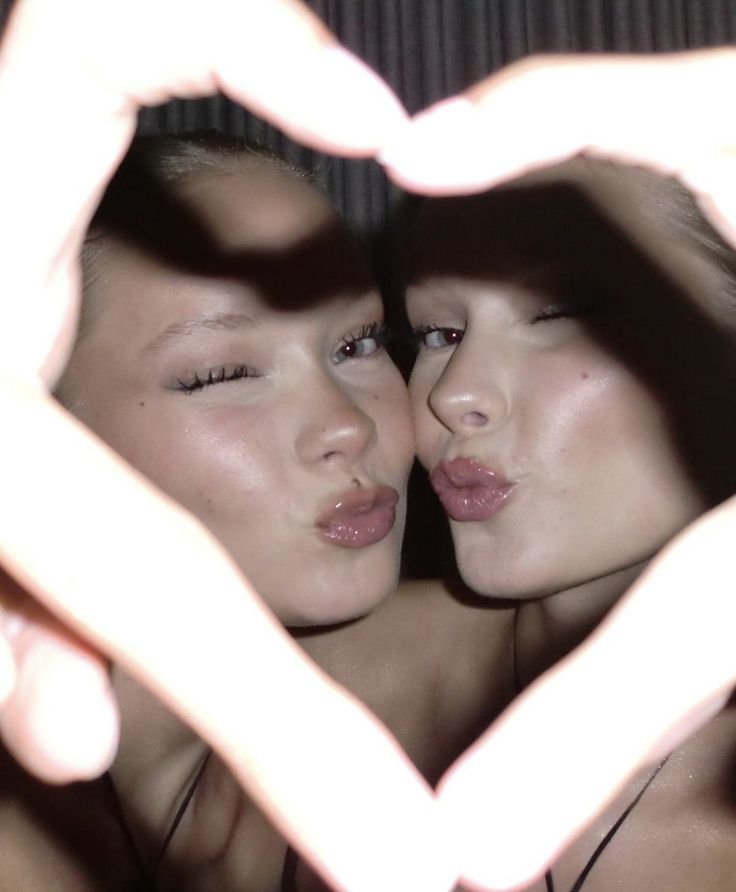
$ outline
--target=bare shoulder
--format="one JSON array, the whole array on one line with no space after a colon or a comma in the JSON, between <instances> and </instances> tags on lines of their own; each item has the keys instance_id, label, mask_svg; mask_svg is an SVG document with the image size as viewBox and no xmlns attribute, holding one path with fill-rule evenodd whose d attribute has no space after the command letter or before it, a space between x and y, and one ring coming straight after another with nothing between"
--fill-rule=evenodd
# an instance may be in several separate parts
<instances>
[{"instance_id":1,"label":"bare shoulder","mask_svg":"<svg viewBox=\"0 0 736 892\"><path fill-rule=\"evenodd\" d=\"M117 671L113 679L121 704L122 724L121 747L112 772L128 825L148 874L156 876L156 888L164 892L227 892L246 889L250 892L275 892L279 889L287 845L235 780L228 769L200 738L161 702L129 676Z\"/></svg>"},{"instance_id":2,"label":"bare shoulder","mask_svg":"<svg viewBox=\"0 0 736 892\"><path fill-rule=\"evenodd\" d=\"M397 592L380 609L364 619L334 633L332 637L310 642L308 649L332 676L355 694L384 721L426 776L432 780L513 697L513 673L512 650L513 611L500 605L459 595L440 580L422 580L402 584ZM316 645L323 651L315 655Z\"/></svg>"},{"instance_id":3,"label":"bare shoulder","mask_svg":"<svg viewBox=\"0 0 736 892\"><path fill-rule=\"evenodd\" d=\"M213 753L209 758L192 798L173 837L157 874L157 889L163 892L277 892L282 888L288 844L233 777L229 768Z\"/></svg>"},{"instance_id":4,"label":"bare shoulder","mask_svg":"<svg viewBox=\"0 0 736 892\"><path fill-rule=\"evenodd\" d=\"M736 708L732 702L721 714L698 731L668 757L659 769L649 766L637 773L622 792L566 852L554 867L555 880L563 888L570 888L603 838L616 824L642 790L647 790L610 839L586 881L586 892L608 892L613 889L644 890L653 892L732 892L736 872L736 813L734 808L733 767L736 754Z\"/></svg>"},{"instance_id":5,"label":"bare shoulder","mask_svg":"<svg viewBox=\"0 0 736 892\"><path fill-rule=\"evenodd\" d=\"M111 769L111 773L127 824L141 858L149 871L153 868L159 852L180 807L194 781L208 751L207 745L184 723L151 693L128 675L116 669L113 673L113 682L121 709L121 739L117 757Z\"/></svg>"}]
</instances>

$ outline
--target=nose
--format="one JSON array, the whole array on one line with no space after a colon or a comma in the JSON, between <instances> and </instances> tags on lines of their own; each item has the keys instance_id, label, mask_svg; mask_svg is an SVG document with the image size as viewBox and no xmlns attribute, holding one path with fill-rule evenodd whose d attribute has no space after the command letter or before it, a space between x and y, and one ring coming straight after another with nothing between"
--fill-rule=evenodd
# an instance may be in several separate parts
<instances>
[{"instance_id":1,"label":"nose","mask_svg":"<svg viewBox=\"0 0 736 892\"><path fill-rule=\"evenodd\" d=\"M305 464L327 468L352 468L366 452L376 437L376 428L373 419L363 411L353 399L336 384L327 382L317 393L304 394L302 400L304 421L296 439L296 452Z\"/></svg>"},{"instance_id":2,"label":"nose","mask_svg":"<svg viewBox=\"0 0 736 892\"><path fill-rule=\"evenodd\" d=\"M509 392L499 368L495 368L487 350L473 351L467 349L469 345L463 344L466 350L456 349L429 394L429 406L441 423L453 433L459 435L469 435L484 430L493 430L502 427L509 415L511 406Z\"/></svg>"}]
</instances>

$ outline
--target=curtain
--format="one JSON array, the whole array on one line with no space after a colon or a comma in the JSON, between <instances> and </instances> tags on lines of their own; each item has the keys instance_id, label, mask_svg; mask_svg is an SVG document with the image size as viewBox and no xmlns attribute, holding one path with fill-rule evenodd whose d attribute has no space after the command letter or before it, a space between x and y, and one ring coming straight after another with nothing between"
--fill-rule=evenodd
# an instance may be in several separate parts
<instances>
[{"instance_id":1,"label":"curtain","mask_svg":"<svg viewBox=\"0 0 736 892\"><path fill-rule=\"evenodd\" d=\"M656 52L736 43L736 3L732 0L306 0L339 38L384 76L412 112L460 90L481 77L527 54L541 52ZM294 163L314 169L333 201L359 230L370 231L383 223L392 198L382 173L374 163L333 159L304 150L220 95L202 100L179 100L141 111L139 129L143 132L173 131L212 128L264 144L285 154ZM0 0L0 28L13 2Z\"/></svg>"}]
</instances>

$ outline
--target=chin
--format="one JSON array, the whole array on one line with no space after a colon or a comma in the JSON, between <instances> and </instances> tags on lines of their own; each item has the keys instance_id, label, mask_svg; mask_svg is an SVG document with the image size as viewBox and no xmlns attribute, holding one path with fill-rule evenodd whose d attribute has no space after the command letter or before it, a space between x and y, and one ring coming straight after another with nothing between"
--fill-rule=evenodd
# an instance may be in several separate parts
<instances>
[{"instance_id":1,"label":"chin","mask_svg":"<svg viewBox=\"0 0 736 892\"><path fill-rule=\"evenodd\" d=\"M512 601L526 601L537 600L606 580L621 588L621 593L629 587L656 553L658 548L653 547L641 552L632 550L607 559L605 555L592 555L590 560L576 561L573 553L565 560L565 552L558 550L556 555L533 552L522 556L517 553L512 556L494 555L490 548L471 547L464 549L457 545L456 560L459 573L466 585L479 595Z\"/></svg>"},{"instance_id":2,"label":"chin","mask_svg":"<svg viewBox=\"0 0 736 892\"><path fill-rule=\"evenodd\" d=\"M464 568L459 566L459 573L465 585L478 595L501 600L534 600L554 592L555 588L547 586L535 586L524 584L522 580L518 579L511 581L496 574L481 570L475 573L473 569Z\"/></svg>"},{"instance_id":3,"label":"chin","mask_svg":"<svg viewBox=\"0 0 736 892\"><path fill-rule=\"evenodd\" d=\"M298 629L318 629L341 625L357 620L371 613L381 605L389 597L389 593L379 599L375 599L360 607L356 606L349 610L343 605L337 605L332 608L327 607L310 611L296 610L283 617L279 617L281 621L287 628Z\"/></svg>"},{"instance_id":4,"label":"chin","mask_svg":"<svg viewBox=\"0 0 736 892\"><path fill-rule=\"evenodd\" d=\"M500 554L491 545L476 542L463 548L462 543L456 542L456 560L458 571L464 583L473 591L479 595L505 600L532 600L542 598L577 584L565 578L554 578L549 572L549 561L537 559L523 559L518 553L512 556Z\"/></svg>"},{"instance_id":5,"label":"chin","mask_svg":"<svg viewBox=\"0 0 736 892\"><path fill-rule=\"evenodd\" d=\"M333 597L316 602L313 596L314 588L309 597L293 605L275 610L281 622L288 628L318 628L338 625L359 619L371 613L382 605L398 588L398 575L393 575L382 584L373 577L370 589L356 591L354 585L352 590L343 586L322 586L321 592L333 592Z\"/></svg>"}]
</instances>

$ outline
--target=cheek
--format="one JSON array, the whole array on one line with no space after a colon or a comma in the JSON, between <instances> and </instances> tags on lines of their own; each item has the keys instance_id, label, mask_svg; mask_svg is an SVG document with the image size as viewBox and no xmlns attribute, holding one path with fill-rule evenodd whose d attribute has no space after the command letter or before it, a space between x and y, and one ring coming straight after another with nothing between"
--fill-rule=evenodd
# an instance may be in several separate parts
<instances>
[{"instance_id":1,"label":"cheek","mask_svg":"<svg viewBox=\"0 0 736 892\"><path fill-rule=\"evenodd\" d=\"M525 428L521 440L528 448L536 449L543 448L548 456L574 456L576 462L597 453L600 442L605 442L621 400L622 383L616 371L608 365L583 357L576 359L560 358L555 362L542 362L529 379L534 385L517 393Z\"/></svg>"},{"instance_id":2,"label":"cheek","mask_svg":"<svg viewBox=\"0 0 736 892\"><path fill-rule=\"evenodd\" d=\"M278 450L273 447L281 441L272 424L259 413L229 408L198 412L181 412L178 407L162 407L147 403L146 407L115 413L115 420L103 435L122 456L166 492L204 520L218 514L228 515L239 504L253 504L253 498L272 499L273 488L283 477Z\"/></svg>"},{"instance_id":3,"label":"cheek","mask_svg":"<svg viewBox=\"0 0 736 892\"><path fill-rule=\"evenodd\" d=\"M576 490L583 499L607 505L606 512L625 511L630 523L634 512L643 511L651 517L659 510L663 520L669 516L678 522L693 510L694 489L669 430L666 415L661 405L633 374L613 361L594 354L547 366L526 418L529 425L524 441L544 450L543 462L551 471L548 478L558 490Z\"/></svg>"}]
</instances>

